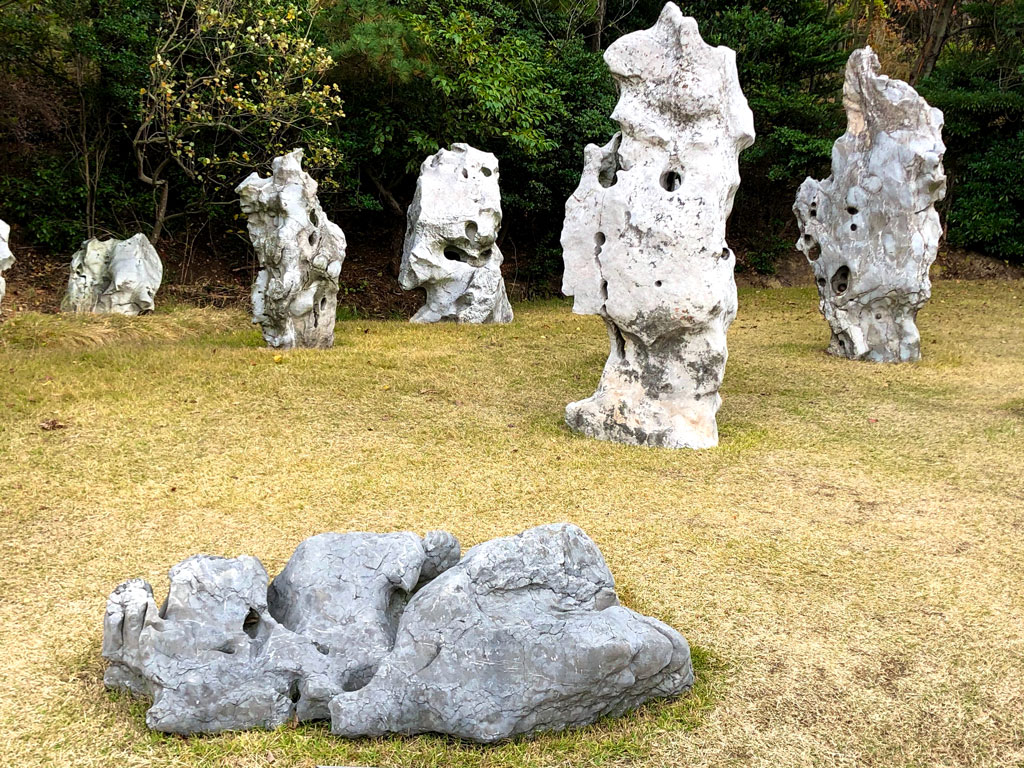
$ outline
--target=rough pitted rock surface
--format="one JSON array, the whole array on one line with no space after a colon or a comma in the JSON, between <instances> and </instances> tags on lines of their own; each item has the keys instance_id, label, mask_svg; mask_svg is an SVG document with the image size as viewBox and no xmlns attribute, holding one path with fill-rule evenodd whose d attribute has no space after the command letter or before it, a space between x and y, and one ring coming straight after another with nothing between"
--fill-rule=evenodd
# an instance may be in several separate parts
<instances>
[{"instance_id":1,"label":"rough pitted rock surface","mask_svg":"<svg viewBox=\"0 0 1024 768\"><path fill-rule=\"evenodd\" d=\"M941 137L942 111L931 107L908 83L879 74L879 60L869 47L853 51L847 63L844 88L844 104L848 120L846 133L835 142L832 153L832 175L820 182L808 177L799 188L794 208L802 233L796 245L807 257L813 268L820 298L819 307L833 331L828 353L853 359L887 362L914 361L920 359L920 337L916 324L917 313L930 297L929 267L935 260L942 229L934 204L945 196L946 184L942 161L945 148Z\"/></svg>"},{"instance_id":2,"label":"rough pitted rock surface","mask_svg":"<svg viewBox=\"0 0 1024 768\"><path fill-rule=\"evenodd\" d=\"M408 223L399 278L404 290L424 287L427 303L412 317L412 322L508 323L514 318L500 270L503 258L496 241L502 218L498 177L498 161L494 155L457 142L450 151L443 149L426 159L422 165L415 195L408 212Z\"/></svg>"},{"instance_id":3,"label":"rough pitted rock surface","mask_svg":"<svg viewBox=\"0 0 1024 768\"><path fill-rule=\"evenodd\" d=\"M9 246L9 242L10 226L0 219L0 306L6 293L6 282L3 277L3 272L13 266L15 260Z\"/></svg>"},{"instance_id":4,"label":"rough pitted rock surface","mask_svg":"<svg viewBox=\"0 0 1024 768\"><path fill-rule=\"evenodd\" d=\"M739 183L738 154L754 141L753 117L738 83L734 50L704 44L694 18L684 17L676 5L667 2L655 27L629 34L615 41L604 54L621 94L612 116L622 128L605 147L586 146L581 183L568 202L561 239L565 264L563 292L574 297L574 313L599 315L606 321L611 349L596 393L566 407L568 426L591 437L634 444L675 448L704 448L716 445L719 392L727 357L726 333L737 309L733 254L726 242L726 224Z\"/></svg>"},{"instance_id":5,"label":"rough pitted rock surface","mask_svg":"<svg viewBox=\"0 0 1024 768\"><path fill-rule=\"evenodd\" d=\"M351 737L436 731L486 743L518 734L584 725L604 715L620 715L650 698L681 694L693 685L688 643L669 626L620 606L612 577L596 545L578 527L564 524L537 527L517 536L493 540L471 549L460 563L458 542L449 533L323 534L304 541L269 588L266 571L256 558L191 557L171 569L169 596L159 609L149 584L136 578L119 585L108 599L102 654L110 660L105 685L154 698L146 717L149 727L178 734L276 726L292 720L331 719L334 733Z\"/></svg>"},{"instance_id":6,"label":"rough pitted rock surface","mask_svg":"<svg viewBox=\"0 0 1024 768\"><path fill-rule=\"evenodd\" d=\"M332 732L346 736L440 732L488 743L519 734L586 725L605 715L620 715L652 697L677 695L692 687L693 677L688 644L678 632L660 622L619 606L611 574L597 546L576 525L540 526L517 536L493 540L472 548L461 562L417 592L402 615L393 651L383 659L375 676L361 689L336 696L331 702Z\"/></svg>"},{"instance_id":7,"label":"rough pitted rock surface","mask_svg":"<svg viewBox=\"0 0 1024 768\"><path fill-rule=\"evenodd\" d=\"M162 282L163 266L158 254L146 236L140 233L125 241L114 239L103 241L94 238L84 242L72 257L67 290L62 302L62 311L81 313L136 315L151 313L155 307L155 296Z\"/></svg>"},{"instance_id":8,"label":"rough pitted rock surface","mask_svg":"<svg viewBox=\"0 0 1024 768\"><path fill-rule=\"evenodd\" d=\"M405 593L458 560L458 543L449 533L432 532L422 539L411 533L377 534L365 533L323 534L304 541L271 587L263 565L250 555L230 559L200 554L171 568L168 600L158 610L149 584L136 578L117 587L108 600L104 629L103 656L111 661L105 676L105 685L153 696L153 705L147 713L147 724L158 731L194 733L281 725L291 719L327 719L329 700L344 690L362 685L392 644L400 606L405 604Z\"/></svg>"},{"instance_id":9,"label":"rough pitted rock surface","mask_svg":"<svg viewBox=\"0 0 1024 768\"><path fill-rule=\"evenodd\" d=\"M299 347L326 348L333 346L339 278L347 246L343 231L327 219L317 198L318 183L302 169L303 150L297 149L272 161L272 176L262 179L255 171L235 189L247 220L249 233L261 267L252 287L253 322L261 325L264 338L269 347L284 349Z\"/></svg>"}]
</instances>

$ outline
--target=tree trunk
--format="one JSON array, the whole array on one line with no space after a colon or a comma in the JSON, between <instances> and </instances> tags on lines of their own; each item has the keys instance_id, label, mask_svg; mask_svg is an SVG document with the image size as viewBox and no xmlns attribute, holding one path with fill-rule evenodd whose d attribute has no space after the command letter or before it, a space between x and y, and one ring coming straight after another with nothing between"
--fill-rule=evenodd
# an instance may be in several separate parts
<instances>
[{"instance_id":1,"label":"tree trunk","mask_svg":"<svg viewBox=\"0 0 1024 768\"><path fill-rule=\"evenodd\" d=\"M920 54L909 79L910 83L914 85L929 76L933 70L949 32L949 23L957 0L937 0L933 16L925 37Z\"/></svg>"},{"instance_id":2,"label":"tree trunk","mask_svg":"<svg viewBox=\"0 0 1024 768\"><path fill-rule=\"evenodd\" d=\"M155 211L155 220L153 229L150 236L151 242L155 245L160 239L166 215L169 195L169 184L167 180L155 181L160 187L160 192Z\"/></svg>"},{"instance_id":3,"label":"tree trunk","mask_svg":"<svg viewBox=\"0 0 1024 768\"><path fill-rule=\"evenodd\" d=\"M607 0L597 0L597 6L595 14L591 27L592 31L589 37L588 43L591 51L597 53L602 50L602 38L607 10Z\"/></svg>"}]
</instances>

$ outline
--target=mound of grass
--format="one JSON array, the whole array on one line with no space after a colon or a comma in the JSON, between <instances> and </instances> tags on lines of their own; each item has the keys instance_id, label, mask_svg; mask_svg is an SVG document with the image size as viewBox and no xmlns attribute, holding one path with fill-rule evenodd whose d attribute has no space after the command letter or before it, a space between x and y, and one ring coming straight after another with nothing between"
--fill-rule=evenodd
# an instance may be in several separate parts
<instances>
[{"instance_id":1,"label":"mound of grass","mask_svg":"<svg viewBox=\"0 0 1024 768\"><path fill-rule=\"evenodd\" d=\"M882 366L831 359L822 352L829 336L811 290L744 291L731 337L718 449L700 452L640 449L588 440L568 432L561 421L564 404L592 393L608 351L600 320L573 316L563 301L518 306L516 323L505 327L416 326L354 319L338 323L335 349L273 355L241 312L178 308L131 321L22 315L0 328L0 741L4 765L309 766L318 764L464 768L508 766L1009 766L1024 761L1024 583L1019 574L1024 555L1024 283L937 284L934 300L920 315L925 359L918 365ZM193 553L254 554L275 574L302 538L327 530L449 529L468 545L561 519L579 524L602 546L625 604L676 625L693 644L699 683L693 695L583 730L481 748L434 736L342 742L322 724L188 739L152 734L143 725L144 702L103 691L99 650L105 598L119 580L142 575L163 595L168 567Z\"/></svg>"}]
</instances>

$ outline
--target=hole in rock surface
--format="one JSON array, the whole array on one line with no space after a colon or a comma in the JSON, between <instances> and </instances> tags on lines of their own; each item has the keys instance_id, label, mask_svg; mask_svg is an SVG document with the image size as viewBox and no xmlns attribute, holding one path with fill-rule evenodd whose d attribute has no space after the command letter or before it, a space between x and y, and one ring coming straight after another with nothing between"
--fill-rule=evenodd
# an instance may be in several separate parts
<instances>
[{"instance_id":1,"label":"hole in rock surface","mask_svg":"<svg viewBox=\"0 0 1024 768\"><path fill-rule=\"evenodd\" d=\"M462 174L464 178L468 178L469 174L467 169L463 168L462 170Z\"/></svg>"},{"instance_id":2,"label":"hole in rock surface","mask_svg":"<svg viewBox=\"0 0 1024 768\"><path fill-rule=\"evenodd\" d=\"M251 638L255 639L258 632L260 621L260 617L256 609L250 608L243 621L242 627L242 631Z\"/></svg>"},{"instance_id":3,"label":"hole in rock surface","mask_svg":"<svg viewBox=\"0 0 1024 768\"><path fill-rule=\"evenodd\" d=\"M826 286L826 282L825 278L821 277L823 278L818 278L816 282L820 287L824 287Z\"/></svg>"},{"instance_id":4,"label":"hole in rock surface","mask_svg":"<svg viewBox=\"0 0 1024 768\"><path fill-rule=\"evenodd\" d=\"M608 188L617 183L617 175L622 166L617 151L619 144L617 141L612 151L603 158L598 170L598 180L602 187Z\"/></svg>"},{"instance_id":5,"label":"hole in rock surface","mask_svg":"<svg viewBox=\"0 0 1024 768\"><path fill-rule=\"evenodd\" d=\"M669 170L662 175L660 182L663 188L670 192L675 191L681 186L681 176L677 171Z\"/></svg>"},{"instance_id":6,"label":"hole in rock surface","mask_svg":"<svg viewBox=\"0 0 1024 768\"><path fill-rule=\"evenodd\" d=\"M465 228L465 232L467 239L471 240L471 241L475 239L478 233L478 225L472 221L467 223Z\"/></svg>"},{"instance_id":7,"label":"hole in rock surface","mask_svg":"<svg viewBox=\"0 0 1024 768\"><path fill-rule=\"evenodd\" d=\"M325 311L327 303L327 301L326 297L322 297L319 303L319 310L321 313Z\"/></svg>"},{"instance_id":8,"label":"hole in rock surface","mask_svg":"<svg viewBox=\"0 0 1024 768\"><path fill-rule=\"evenodd\" d=\"M856 224L854 223L855 224L851 224L850 227L851 231L857 231L858 228Z\"/></svg>"},{"instance_id":9,"label":"hole in rock surface","mask_svg":"<svg viewBox=\"0 0 1024 768\"><path fill-rule=\"evenodd\" d=\"M594 239L597 246L603 246L606 241L606 237L603 232L600 231L595 234Z\"/></svg>"},{"instance_id":10,"label":"hole in rock surface","mask_svg":"<svg viewBox=\"0 0 1024 768\"><path fill-rule=\"evenodd\" d=\"M465 263L469 263L471 259L470 255L464 250L453 245L449 245L444 248L443 254L445 258L454 261L459 261Z\"/></svg>"},{"instance_id":11,"label":"hole in rock surface","mask_svg":"<svg viewBox=\"0 0 1024 768\"><path fill-rule=\"evenodd\" d=\"M724 247L720 255L720 258L724 260L728 259L730 256L730 251L728 247Z\"/></svg>"},{"instance_id":12,"label":"hole in rock surface","mask_svg":"<svg viewBox=\"0 0 1024 768\"><path fill-rule=\"evenodd\" d=\"M602 280L601 287L601 291L602 299L607 300L608 296L608 283L606 280Z\"/></svg>"},{"instance_id":13,"label":"hole in rock surface","mask_svg":"<svg viewBox=\"0 0 1024 768\"><path fill-rule=\"evenodd\" d=\"M807 252L807 257L811 262L815 261L819 258L821 253L821 249L819 244L815 243ZM821 281L823 285L824 281Z\"/></svg>"},{"instance_id":14,"label":"hole in rock surface","mask_svg":"<svg viewBox=\"0 0 1024 768\"><path fill-rule=\"evenodd\" d=\"M317 233L314 231L309 234L308 241L311 246L316 245Z\"/></svg>"},{"instance_id":15,"label":"hole in rock surface","mask_svg":"<svg viewBox=\"0 0 1024 768\"><path fill-rule=\"evenodd\" d=\"M858 209L855 207L851 206L847 208L847 212L851 215L855 215L858 213Z\"/></svg>"},{"instance_id":16,"label":"hole in rock surface","mask_svg":"<svg viewBox=\"0 0 1024 768\"><path fill-rule=\"evenodd\" d=\"M655 282L655 286L657 287L661 287L662 285L662 281L660 280L656 280Z\"/></svg>"},{"instance_id":17,"label":"hole in rock surface","mask_svg":"<svg viewBox=\"0 0 1024 768\"><path fill-rule=\"evenodd\" d=\"M835 272L831 280L831 286L836 295L841 295L847 290L850 277L850 270L848 266L843 265Z\"/></svg>"},{"instance_id":18,"label":"hole in rock surface","mask_svg":"<svg viewBox=\"0 0 1024 768\"><path fill-rule=\"evenodd\" d=\"M492 171L488 168L486 167L482 167L481 170L482 174L486 177L490 177L492 175Z\"/></svg>"},{"instance_id":19,"label":"hole in rock surface","mask_svg":"<svg viewBox=\"0 0 1024 768\"><path fill-rule=\"evenodd\" d=\"M318 217L315 211L310 211L309 218L310 222L314 227L318 227L319 225Z\"/></svg>"},{"instance_id":20,"label":"hole in rock surface","mask_svg":"<svg viewBox=\"0 0 1024 768\"><path fill-rule=\"evenodd\" d=\"M619 358L625 358L625 338L622 332L617 326L614 326L615 341L617 354Z\"/></svg>"}]
</instances>

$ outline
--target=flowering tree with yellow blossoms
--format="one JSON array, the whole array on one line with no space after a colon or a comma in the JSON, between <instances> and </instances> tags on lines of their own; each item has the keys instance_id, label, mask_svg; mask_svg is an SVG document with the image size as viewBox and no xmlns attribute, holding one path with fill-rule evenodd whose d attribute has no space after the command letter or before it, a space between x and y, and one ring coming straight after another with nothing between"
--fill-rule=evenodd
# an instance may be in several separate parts
<instances>
[{"instance_id":1,"label":"flowering tree with yellow blossoms","mask_svg":"<svg viewBox=\"0 0 1024 768\"><path fill-rule=\"evenodd\" d=\"M170 0L162 21L158 45L151 61L149 87L140 90L141 120L133 141L139 179L155 188L155 213L152 240L159 240L166 218L171 181L182 176L208 190L231 189L248 173L298 145L304 147L310 168L334 168L342 158L330 141L329 123L344 116L338 87L322 82L334 62L326 50L315 43L310 34L318 8L304 0Z\"/></svg>"}]
</instances>

